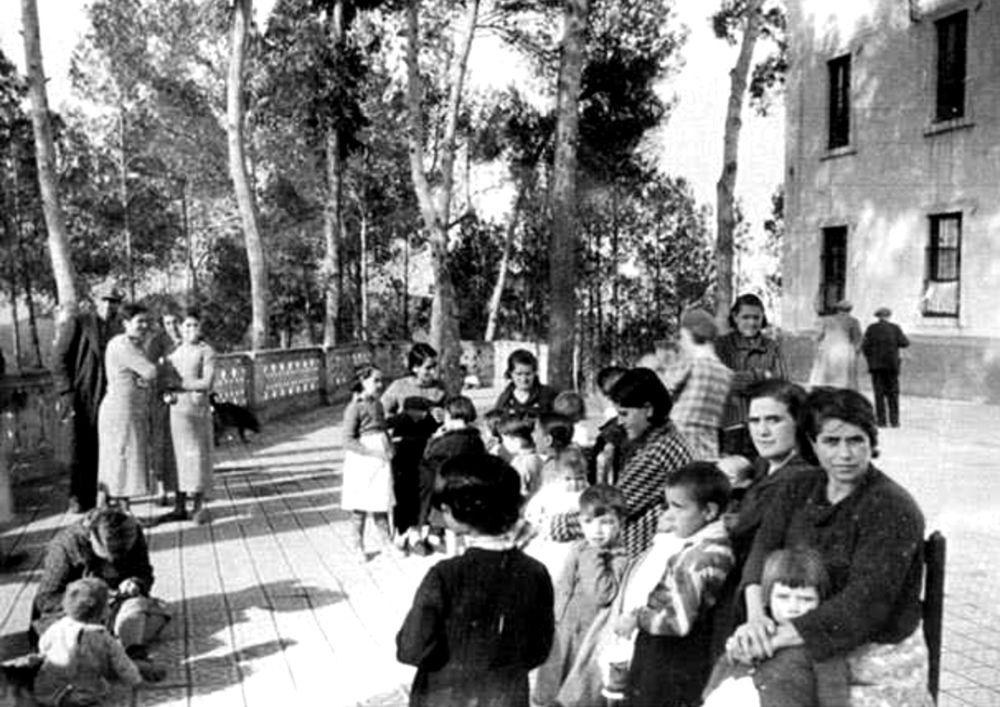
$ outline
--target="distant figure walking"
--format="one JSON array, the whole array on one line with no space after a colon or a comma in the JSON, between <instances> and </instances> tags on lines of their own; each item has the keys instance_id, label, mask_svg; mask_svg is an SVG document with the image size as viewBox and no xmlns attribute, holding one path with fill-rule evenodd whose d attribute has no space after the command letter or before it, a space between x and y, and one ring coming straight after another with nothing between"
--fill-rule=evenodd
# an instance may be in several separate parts
<instances>
[{"instance_id":1,"label":"distant figure walking","mask_svg":"<svg viewBox=\"0 0 1000 707\"><path fill-rule=\"evenodd\" d=\"M899 381L900 359L899 349L909 347L909 341L899 326L889 321L891 310L886 307L879 307L874 314L878 321L870 325L865 331L862 344L862 350L867 361L872 383L878 427L886 427L886 406L888 406L888 422L893 427L899 427Z\"/></svg>"},{"instance_id":2,"label":"distant figure walking","mask_svg":"<svg viewBox=\"0 0 1000 707\"><path fill-rule=\"evenodd\" d=\"M66 318L70 321L59 322L52 360L52 373L58 400L58 414L68 428L70 491L70 511L77 512L88 510L96 504L98 464L97 434L99 405L106 389L106 378L104 364L105 349L114 332L117 309L123 299L123 294L112 286L94 291L96 311L78 312L75 307L60 308L59 318Z\"/></svg>"},{"instance_id":3,"label":"distant figure walking","mask_svg":"<svg viewBox=\"0 0 1000 707\"><path fill-rule=\"evenodd\" d=\"M810 386L828 386L858 390L858 359L862 338L860 324L856 318L851 315L852 305L848 300L842 300L834 306L834 313L821 319L820 332L817 339L818 347L809 382Z\"/></svg>"}]
</instances>

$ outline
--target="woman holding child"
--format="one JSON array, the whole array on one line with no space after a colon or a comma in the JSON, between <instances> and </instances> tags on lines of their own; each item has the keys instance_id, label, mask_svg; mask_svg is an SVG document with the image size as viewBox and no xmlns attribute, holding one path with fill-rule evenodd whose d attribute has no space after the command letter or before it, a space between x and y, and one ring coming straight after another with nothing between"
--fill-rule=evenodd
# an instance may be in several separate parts
<instances>
[{"instance_id":1,"label":"woman holding child","mask_svg":"<svg viewBox=\"0 0 1000 707\"><path fill-rule=\"evenodd\" d=\"M628 451L616 486L625 496L627 508L623 534L625 548L630 556L635 557L648 547L652 541L662 508L662 491L667 480L673 472L692 460L692 450L669 420L672 401L658 375L650 369L636 368L628 370L611 389L610 396L617 409L619 420L627 435Z\"/></svg>"},{"instance_id":2,"label":"woman holding child","mask_svg":"<svg viewBox=\"0 0 1000 707\"><path fill-rule=\"evenodd\" d=\"M908 492L870 463L877 452L877 427L871 404L860 394L852 390L820 388L809 393L800 423L804 444L801 451L824 470L823 476L804 475L786 484L767 509L743 572L748 621L733 634L729 654L746 661L763 659L786 647L803 646L812 661L821 662L840 657L847 661L850 679L850 706L931 705L927 689L928 657L920 627L920 602L924 521L921 511ZM775 622L765 615L761 584L763 563L773 549L811 547L818 551L830 576L831 596L817 608L787 622Z\"/></svg>"}]
</instances>

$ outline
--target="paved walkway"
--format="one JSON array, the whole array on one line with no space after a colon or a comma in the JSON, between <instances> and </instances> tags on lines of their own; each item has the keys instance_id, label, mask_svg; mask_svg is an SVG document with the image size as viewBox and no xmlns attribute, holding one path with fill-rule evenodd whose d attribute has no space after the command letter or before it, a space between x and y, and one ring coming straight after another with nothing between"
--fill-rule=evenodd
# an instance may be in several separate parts
<instances>
[{"instance_id":1,"label":"paved walkway","mask_svg":"<svg viewBox=\"0 0 1000 707\"><path fill-rule=\"evenodd\" d=\"M377 555L361 563L349 553L347 515L338 508L340 477L339 411L324 409L271 425L247 447L233 441L217 450L215 522L202 528L189 523L159 526L149 532L157 581L155 593L173 603L177 616L156 655L171 670L165 682L115 697L114 705L273 706L404 705L412 671L394 660L394 636L417 585L432 560ZM1000 611L994 597L1000 586L1000 476L993 468L1000 455L1000 408L923 399L905 399L902 429L885 431L879 464L914 493L928 516L928 529L943 529L949 542L941 706L1000 704ZM16 563L0 572L0 657L12 657L25 649L23 634L46 540L73 517L51 511L60 489L48 489L39 494L40 503L0 536ZM147 503L136 507L140 514L163 512ZM492 399L493 391L481 391L475 396L482 404Z\"/></svg>"}]
</instances>

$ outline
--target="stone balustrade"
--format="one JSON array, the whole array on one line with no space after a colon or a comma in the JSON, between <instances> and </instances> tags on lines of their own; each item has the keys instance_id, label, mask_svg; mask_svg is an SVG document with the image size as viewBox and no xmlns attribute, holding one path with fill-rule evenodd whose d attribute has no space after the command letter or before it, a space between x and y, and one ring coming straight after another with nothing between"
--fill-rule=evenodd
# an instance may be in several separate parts
<instances>
[{"instance_id":1,"label":"stone balustrade","mask_svg":"<svg viewBox=\"0 0 1000 707\"><path fill-rule=\"evenodd\" d=\"M318 407L345 402L349 397L357 366L373 361L389 379L404 375L408 342L391 341L380 343L358 343L328 348L309 347L223 354L218 357L214 392L220 399L249 407L263 421ZM0 381L0 524L10 520L14 511L23 504L24 490L42 478L50 478L63 472L68 458L60 421L56 414L51 375L47 370L9 375ZM544 360L544 353L537 344L514 342L463 342L462 360L468 371L484 386L501 384L508 353L516 347L528 348Z\"/></svg>"}]
</instances>

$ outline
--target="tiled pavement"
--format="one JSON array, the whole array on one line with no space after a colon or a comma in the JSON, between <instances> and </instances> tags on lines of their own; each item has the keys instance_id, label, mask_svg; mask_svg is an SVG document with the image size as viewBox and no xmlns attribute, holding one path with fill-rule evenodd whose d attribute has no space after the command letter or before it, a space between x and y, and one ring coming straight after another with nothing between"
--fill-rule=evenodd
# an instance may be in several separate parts
<instances>
[{"instance_id":1,"label":"tiled pavement","mask_svg":"<svg viewBox=\"0 0 1000 707\"><path fill-rule=\"evenodd\" d=\"M271 425L247 447L231 442L217 451L215 521L201 528L190 523L163 525L150 530L152 555L157 574L156 594L170 601L177 615L156 654L170 671L165 683L118 696L114 704L271 706L404 705L412 671L394 660L394 636L416 586L432 560L377 555L362 563L349 553L346 516L338 507L340 451L337 410L323 409ZM885 431L879 465L913 492L928 517L928 529L942 528L949 540L941 707L1000 705L1000 611L994 599L1000 586L1000 474L992 469L1000 454L1000 408L916 398L904 399L903 428ZM0 535L0 541L14 561L0 573L0 656L9 657L24 649L23 636L44 542L71 517L53 510L54 491ZM147 503L137 506L139 514L163 512ZM493 392L478 391L477 402L488 403Z\"/></svg>"}]
</instances>

